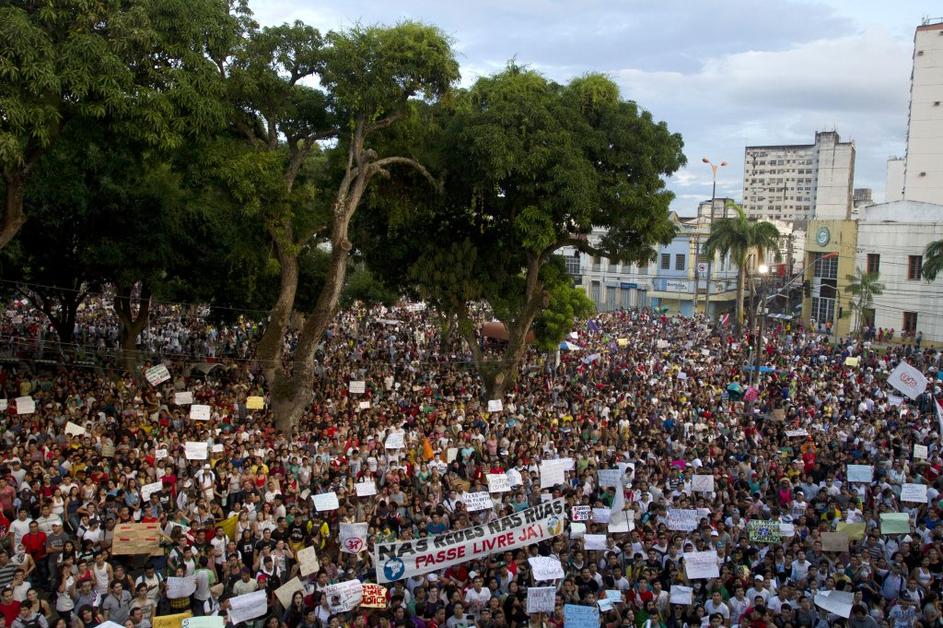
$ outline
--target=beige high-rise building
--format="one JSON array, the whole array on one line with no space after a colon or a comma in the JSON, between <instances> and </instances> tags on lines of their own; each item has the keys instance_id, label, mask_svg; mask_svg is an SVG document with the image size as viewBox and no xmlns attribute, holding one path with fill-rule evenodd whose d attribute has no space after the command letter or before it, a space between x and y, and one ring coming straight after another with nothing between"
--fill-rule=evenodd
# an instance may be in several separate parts
<instances>
[{"instance_id":1,"label":"beige high-rise building","mask_svg":"<svg viewBox=\"0 0 943 628\"><path fill-rule=\"evenodd\" d=\"M925 21L915 31L910 107L908 121L907 150L904 169L903 198L909 200L943 204L943 17ZM888 198L894 198L895 194L889 191Z\"/></svg>"},{"instance_id":2,"label":"beige high-rise building","mask_svg":"<svg viewBox=\"0 0 943 628\"><path fill-rule=\"evenodd\" d=\"M816 132L814 144L804 145L747 146L745 150L743 207L749 216L761 219L803 223L813 218L828 219L847 219L853 207L853 192L855 149L853 142L842 142L837 131Z\"/></svg>"},{"instance_id":3,"label":"beige high-rise building","mask_svg":"<svg viewBox=\"0 0 943 628\"><path fill-rule=\"evenodd\" d=\"M890 157L887 162L885 193L885 202L895 202L904 199L904 183L905 159L900 157Z\"/></svg>"}]
</instances>

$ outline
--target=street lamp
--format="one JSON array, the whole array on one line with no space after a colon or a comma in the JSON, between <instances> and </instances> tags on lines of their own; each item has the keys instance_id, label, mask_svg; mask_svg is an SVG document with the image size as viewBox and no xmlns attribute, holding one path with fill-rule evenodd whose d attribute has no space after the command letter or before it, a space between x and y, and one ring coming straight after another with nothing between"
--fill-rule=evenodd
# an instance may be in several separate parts
<instances>
[{"instance_id":1,"label":"street lamp","mask_svg":"<svg viewBox=\"0 0 943 628\"><path fill-rule=\"evenodd\" d=\"M759 291L759 303L757 307L758 329L754 344L754 360L752 378L758 385L759 379L760 352L762 348L762 338L765 331L765 323L766 279L769 273L770 269L767 264L759 264L757 270L760 280Z\"/></svg>"},{"instance_id":2,"label":"street lamp","mask_svg":"<svg viewBox=\"0 0 943 628\"><path fill-rule=\"evenodd\" d=\"M708 225L708 236L709 236L713 221L716 196L716 188L717 174L719 169L728 165L726 161L722 161L718 164L714 164L708 157L703 157L702 162L706 164L711 168L712 176L712 192ZM711 317L709 305L710 293L710 281L712 266L712 256L707 262L705 309L705 315L710 319ZM698 271L696 266L695 271L695 299L694 308L696 312L696 297L698 289ZM697 257L700 257L700 250L697 250ZM724 211L724 218L726 218L726 205Z\"/></svg>"}]
</instances>

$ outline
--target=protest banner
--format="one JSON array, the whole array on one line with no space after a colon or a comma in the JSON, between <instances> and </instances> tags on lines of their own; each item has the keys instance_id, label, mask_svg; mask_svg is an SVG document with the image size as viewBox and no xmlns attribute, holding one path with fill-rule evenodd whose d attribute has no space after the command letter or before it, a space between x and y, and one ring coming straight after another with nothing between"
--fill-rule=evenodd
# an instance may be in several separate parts
<instances>
[{"instance_id":1,"label":"protest banner","mask_svg":"<svg viewBox=\"0 0 943 628\"><path fill-rule=\"evenodd\" d=\"M211 409L209 405L199 404L193 404L190 408L189 418L192 420L201 421L209 421L211 418Z\"/></svg>"},{"instance_id":2,"label":"protest banner","mask_svg":"<svg viewBox=\"0 0 943 628\"><path fill-rule=\"evenodd\" d=\"M347 553L356 554L367 548L368 523L339 523L339 540L342 553Z\"/></svg>"},{"instance_id":3,"label":"protest banner","mask_svg":"<svg viewBox=\"0 0 943 628\"><path fill-rule=\"evenodd\" d=\"M815 605L829 612L844 618L849 619L854 602L854 594L850 592L838 591L826 591L817 591L814 596L814 601Z\"/></svg>"},{"instance_id":4,"label":"protest banner","mask_svg":"<svg viewBox=\"0 0 943 628\"><path fill-rule=\"evenodd\" d=\"M145 373L145 378L152 386L156 386L171 379L171 376L166 366L162 364L159 364L148 369Z\"/></svg>"},{"instance_id":5,"label":"protest banner","mask_svg":"<svg viewBox=\"0 0 943 628\"><path fill-rule=\"evenodd\" d=\"M120 523L115 526L111 551L113 555L144 555L159 556L163 555L163 551L160 547L161 531L158 523Z\"/></svg>"},{"instance_id":6,"label":"protest banner","mask_svg":"<svg viewBox=\"0 0 943 628\"><path fill-rule=\"evenodd\" d=\"M486 478L488 485L488 489L490 493L499 493L510 492L511 488L507 474L503 473L499 473L497 474L486 474Z\"/></svg>"},{"instance_id":7,"label":"protest banner","mask_svg":"<svg viewBox=\"0 0 943 628\"><path fill-rule=\"evenodd\" d=\"M718 556L716 551L691 552L684 552L683 555L686 574L688 579L706 579L719 577Z\"/></svg>"},{"instance_id":8,"label":"protest banner","mask_svg":"<svg viewBox=\"0 0 943 628\"><path fill-rule=\"evenodd\" d=\"M297 557L301 576L304 577L317 572L320 570L320 566L315 547L311 546L303 549L298 552Z\"/></svg>"},{"instance_id":9,"label":"protest banner","mask_svg":"<svg viewBox=\"0 0 943 628\"><path fill-rule=\"evenodd\" d=\"M693 588L681 585L671 585L669 602L670 604L685 605L691 605L693 602Z\"/></svg>"},{"instance_id":10,"label":"protest banner","mask_svg":"<svg viewBox=\"0 0 943 628\"><path fill-rule=\"evenodd\" d=\"M489 412L498 412L503 411L503 404L502 400L498 399L499 400L489 400L487 407Z\"/></svg>"},{"instance_id":11,"label":"protest banner","mask_svg":"<svg viewBox=\"0 0 943 628\"><path fill-rule=\"evenodd\" d=\"M928 381L921 371L903 361L895 368L888 377L887 382L892 386L913 400L916 400L927 388Z\"/></svg>"},{"instance_id":12,"label":"protest banner","mask_svg":"<svg viewBox=\"0 0 943 628\"><path fill-rule=\"evenodd\" d=\"M821 534L822 552L847 552L849 549L849 538L846 534L839 533L826 532Z\"/></svg>"},{"instance_id":13,"label":"protest banner","mask_svg":"<svg viewBox=\"0 0 943 628\"><path fill-rule=\"evenodd\" d=\"M35 401L31 396L23 396L15 398L17 414L20 415L26 415L35 413L36 408Z\"/></svg>"},{"instance_id":14,"label":"protest banner","mask_svg":"<svg viewBox=\"0 0 943 628\"><path fill-rule=\"evenodd\" d=\"M667 526L669 530L690 532L696 529L699 524L700 517L698 511L693 509L668 509L667 516Z\"/></svg>"},{"instance_id":15,"label":"protest banner","mask_svg":"<svg viewBox=\"0 0 943 628\"><path fill-rule=\"evenodd\" d=\"M205 442L186 441L184 446L185 452L185 458L189 460L204 460L208 459L208 444Z\"/></svg>"},{"instance_id":16,"label":"protest banner","mask_svg":"<svg viewBox=\"0 0 943 628\"><path fill-rule=\"evenodd\" d=\"M598 484L601 488L615 487L623 474L622 470L618 468L612 469L601 469L597 470Z\"/></svg>"},{"instance_id":17,"label":"protest banner","mask_svg":"<svg viewBox=\"0 0 943 628\"><path fill-rule=\"evenodd\" d=\"M499 551L508 551L523 547L557 536L563 532L565 520L565 499L558 498L486 523L429 537L399 542L375 543L374 556L377 581L382 584L443 569L453 565L479 559Z\"/></svg>"},{"instance_id":18,"label":"protest banner","mask_svg":"<svg viewBox=\"0 0 943 628\"><path fill-rule=\"evenodd\" d=\"M546 613L552 613L555 609L555 605L556 587L551 586L547 587L528 587L527 592L527 614Z\"/></svg>"},{"instance_id":19,"label":"protest banner","mask_svg":"<svg viewBox=\"0 0 943 628\"><path fill-rule=\"evenodd\" d=\"M193 395L192 391L186 391L184 392L175 392L174 397L174 405L189 405L193 404Z\"/></svg>"},{"instance_id":20,"label":"protest banner","mask_svg":"<svg viewBox=\"0 0 943 628\"><path fill-rule=\"evenodd\" d=\"M163 485L162 481L158 481L143 485L140 490L142 500L146 501L149 500L151 495L160 491L163 490Z\"/></svg>"},{"instance_id":21,"label":"protest banner","mask_svg":"<svg viewBox=\"0 0 943 628\"><path fill-rule=\"evenodd\" d=\"M564 573L562 565L559 559L552 556L537 556L528 558L534 580L541 581L560 579L564 578Z\"/></svg>"},{"instance_id":22,"label":"protest banner","mask_svg":"<svg viewBox=\"0 0 943 628\"><path fill-rule=\"evenodd\" d=\"M761 520L751 519L748 524L748 530L749 540L760 543L780 543L782 539L781 525L779 521L773 520Z\"/></svg>"},{"instance_id":23,"label":"protest banner","mask_svg":"<svg viewBox=\"0 0 943 628\"><path fill-rule=\"evenodd\" d=\"M155 616L152 619L152 628L182 628L183 622L193 617L192 616L192 612L188 611L187 612L169 615Z\"/></svg>"},{"instance_id":24,"label":"protest banner","mask_svg":"<svg viewBox=\"0 0 943 628\"><path fill-rule=\"evenodd\" d=\"M873 466L869 465L853 465L849 464L847 467L847 480L851 483L870 483L873 479Z\"/></svg>"},{"instance_id":25,"label":"protest banner","mask_svg":"<svg viewBox=\"0 0 943 628\"><path fill-rule=\"evenodd\" d=\"M263 588L261 590L229 598L230 609L229 612L229 620L233 625L260 617L266 614L268 609L267 598L267 591Z\"/></svg>"},{"instance_id":26,"label":"protest banner","mask_svg":"<svg viewBox=\"0 0 943 628\"><path fill-rule=\"evenodd\" d=\"M585 505L571 507L571 521L586 521L590 519L592 515L592 510L590 506Z\"/></svg>"},{"instance_id":27,"label":"protest banner","mask_svg":"<svg viewBox=\"0 0 943 628\"><path fill-rule=\"evenodd\" d=\"M372 496L377 494L375 480L371 479L367 479L362 482L354 484L357 497L365 497Z\"/></svg>"},{"instance_id":28,"label":"protest banner","mask_svg":"<svg viewBox=\"0 0 943 628\"><path fill-rule=\"evenodd\" d=\"M546 460L541 463L539 468L540 476L540 488L551 488L557 485L565 483L565 465L564 461L558 459L556 460Z\"/></svg>"},{"instance_id":29,"label":"protest banner","mask_svg":"<svg viewBox=\"0 0 943 628\"><path fill-rule=\"evenodd\" d=\"M169 599L177 599L190 597L195 592L196 588L195 576L187 576L183 577L168 577L166 580L166 594Z\"/></svg>"},{"instance_id":30,"label":"protest banner","mask_svg":"<svg viewBox=\"0 0 943 628\"><path fill-rule=\"evenodd\" d=\"M64 429L66 435L75 436L83 436L87 434L86 429L70 421L66 423L65 431Z\"/></svg>"},{"instance_id":31,"label":"protest banner","mask_svg":"<svg viewBox=\"0 0 943 628\"><path fill-rule=\"evenodd\" d=\"M901 502L926 504L928 500L927 485L923 484L908 483L904 483L901 488L900 497Z\"/></svg>"},{"instance_id":32,"label":"protest banner","mask_svg":"<svg viewBox=\"0 0 943 628\"><path fill-rule=\"evenodd\" d=\"M327 493L319 494L312 496L315 507L318 512L331 511L336 510L340 507L338 498L335 492L333 491Z\"/></svg>"},{"instance_id":33,"label":"protest banner","mask_svg":"<svg viewBox=\"0 0 943 628\"><path fill-rule=\"evenodd\" d=\"M349 384L349 392L353 394L365 394L365 381L359 381L351 380Z\"/></svg>"},{"instance_id":34,"label":"protest banner","mask_svg":"<svg viewBox=\"0 0 943 628\"><path fill-rule=\"evenodd\" d=\"M339 583L328 585L323 593L327 596L330 609L332 613L342 613L351 611L359 605L362 601L363 589L361 581L356 579Z\"/></svg>"},{"instance_id":35,"label":"protest banner","mask_svg":"<svg viewBox=\"0 0 943 628\"><path fill-rule=\"evenodd\" d=\"M809 436L808 430L802 428L794 430L786 430L785 432L786 436L790 438L801 437L805 437Z\"/></svg>"},{"instance_id":36,"label":"protest banner","mask_svg":"<svg viewBox=\"0 0 943 628\"><path fill-rule=\"evenodd\" d=\"M584 549L591 550L604 551L608 549L607 535L603 534L584 534L583 538L584 542Z\"/></svg>"},{"instance_id":37,"label":"protest banner","mask_svg":"<svg viewBox=\"0 0 943 628\"><path fill-rule=\"evenodd\" d=\"M465 505L466 510L469 512L474 512L493 508L493 502L488 492L482 491L480 492L464 493L461 498L461 500Z\"/></svg>"},{"instance_id":38,"label":"protest banner","mask_svg":"<svg viewBox=\"0 0 943 628\"><path fill-rule=\"evenodd\" d=\"M295 592L300 591L304 591L303 585L298 577L294 577L287 582L283 584L275 590L275 595L284 608L290 608L292 598Z\"/></svg>"},{"instance_id":39,"label":"protest banner","mask_svg":"<svg viewBox=\"0 0 943 628\"><path fill-rule=\"evenodd\" d=\"M910 519L907 513L902 512L900 513L880 513L880 524L881 534L908 534L912 533Z\"/></svg>"},{"instance_id":40,"label":"protest banner","mask_svg":"<svg viewBox=\"0 0 943 628\"><path fill-rule=\"evenodd\" d=\"M692 475L691 487L693 492L701 492L710 493L714 492L714 475Z\"/></svg>"},{"instance_id":41,"label":"protest banner","mask_svg":"<svg viewBox=\"0 0 943 628\"><path fill-rule=\"evenodd\" d=\"M387 606L387 589L381 585L373 583L362 583L362 598L360 604L361 608L374 608L385 609Z\"/></svg>"},{"instance_id":42,"label":"protest banner","mask_svg":"<svg viewBox=\"0 0 943 628\"><path fill-rule=\"evenodd\" d=\"M564 628L599 628L599 610L595 607L570 604L564 605Z\"/></svg>"}]
</instances>

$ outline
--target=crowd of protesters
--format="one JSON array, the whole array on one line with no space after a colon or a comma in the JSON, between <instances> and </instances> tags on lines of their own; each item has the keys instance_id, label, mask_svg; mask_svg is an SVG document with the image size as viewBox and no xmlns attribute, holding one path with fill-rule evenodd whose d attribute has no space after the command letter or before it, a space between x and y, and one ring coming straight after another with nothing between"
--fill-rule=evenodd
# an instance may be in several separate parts
<instances>
[{"instance_id":1,"label":"crowd of protesters","mask_svg":"<svg viewBox=\"0 0 943 628\"><path fill-rule=\"evenodd\" d=\"M263 375L249 359L217 359L220 367L208 373L190 366L212 356L204 338L234 338L243 352L252 334L158 319L140 339L184 339L188 356L164 360L172 379L154 387L139 373L8 363L0 371L0 396L7 400L0 433L0 628L91 628L108 621L130 628L151 628L163 617L183 613L226 616L233 597L267 590L268 612L249 622L267 628L321 628L329 626L464 627L563 626L568 604L596 608L604 626L900 627L941 625L943 562L940 423L937 410L939 353L931 348L905 350L778 327L759 342L761 373L745 371L755 339L705 321L642 310L608 313L579 323L559 356L532 351L497 412L488 412L488 400L459 340L440 337L443 328L432 311L401 307L388 310L357 308L338 315L318 351L312 403L290 439L274 430ZM605 550L589 549L570 526L551 539L388 584L387 608L337 611L326 592L345 581L377 582L372 545L459 530L535 506L548 497L601 510L620 500L634 515L630 532L610 533L604 521L585 521L586 534L607 534ZM163 531L160 556L113 555L116 524L157 522ZM522 481L509 492L492 494L493 509L468 512L463 495L488 489L485 475L518 470ZM903 358L931 380L926 392L912 400L886 385L887 375ZM716 550L719 577L689 579L684 554ZM341 551L339 525L369 523L367 544L358 554ZM562 484L541 488L540 462L563 458L574 461ZM556 586L554 611L527 613L528 588ZM559 558L565 577L536 582L528 557ZM669 510L699 509L694 530L669 529ZM211 409L210 421L194 420L175 394L185 392ZM196 589L186 598L167 597L169 577L193 577ZM908 513L909 533L882 531L881 514ZM780 522L776 541L752 538L753 521ZM849 614L818 603L833 591L854 597ZM298 553L314 546L320 569L301 577ZM926 484L926 503L901 501L903 484ZM274 591L298 575L304 586L283 606ZM848 482L848 464L874 467L871 482ZM619 488L600 487L598 470L623 468ZM318 512L310 496L335 492L340 508ZM186 459L186 442L207 442L208 460ZM844 550L822 546L838 530L851 530ZM713 476L711 491L693 491L693 476ZM373 479L378 493L358 498L354 486ZM385 448L390 432L405 431L404 448ZM22 415L13 399L31 397L36 410ZM90 312L77 336L99 333ZM157 481L163 488L144 499L140 488ZM264 410L249 409L249 397L263 397ZM350 393L351 380L365 382L364 393ZM690 602L680 603L672 591L690 593ZM67 425L80 426L85 434L66 435Z\"/></svg>"}]
</instances>

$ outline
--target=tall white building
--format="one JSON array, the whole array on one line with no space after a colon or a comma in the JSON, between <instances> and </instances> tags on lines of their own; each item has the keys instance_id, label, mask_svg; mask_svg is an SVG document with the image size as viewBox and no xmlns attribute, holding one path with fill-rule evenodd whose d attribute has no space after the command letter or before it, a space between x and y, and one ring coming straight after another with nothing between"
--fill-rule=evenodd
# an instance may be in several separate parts
<instances>
[{"instance_id":1,"label":"tall white building","mask_svg":"<svg viewBox=\"0 0 943 628\"><path fill-rule=\"evenodd\" d=\"M907 149L904 172L903 198L909 200L943 204L943 17L925 21L915 31L910 107L908 121Z\"/></svg>"},{"instance_id":2,"label":"tall white building","mask_svg":"<svg viewBox=\"0 0 943 628\"><path fill-rule=\"evenodd\" d=\"M853 142L842 142L837 131L816 132L814 144L804 145L747 146L745 150L744 169L744 208L749 216L760 219L793 222L805 222L814 217L822 219L844 219L849 217L853 204L853 192L855 149Z\"/></svg>"},{"instance_id":3,"label":"tall white building","mask_svg":"<svg viewBox=\"0 0 943 628\"><path fill-rule=\"evenodd\" d=\"M904 196L904 181L905 159L900 157L890 157L887 162L885 193L885 202L893 202L903 200Z\"/></svg>"}]
</instances>

